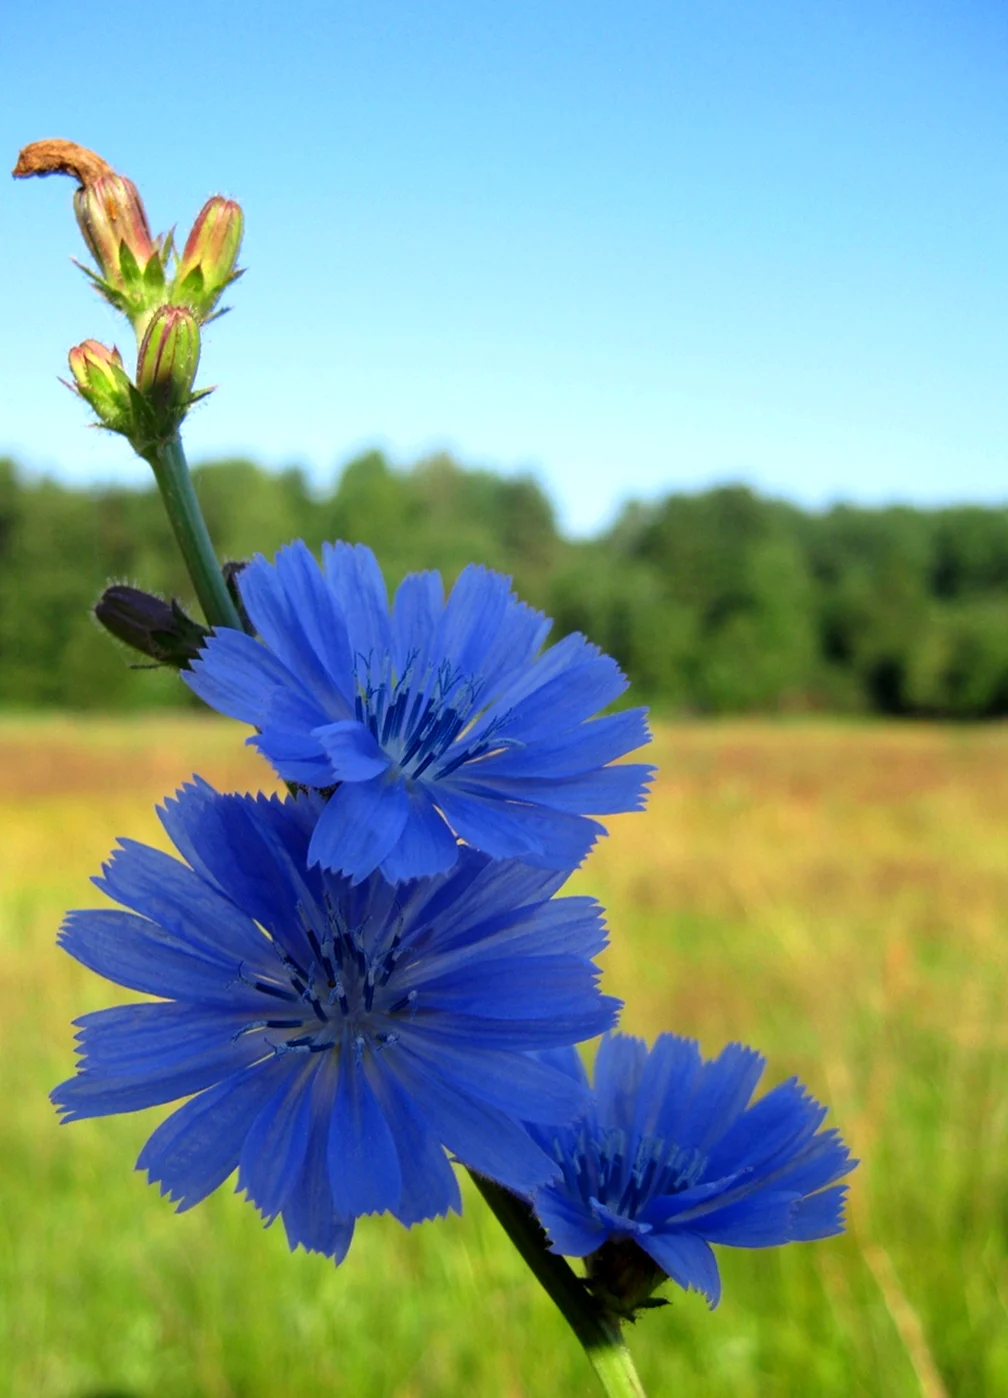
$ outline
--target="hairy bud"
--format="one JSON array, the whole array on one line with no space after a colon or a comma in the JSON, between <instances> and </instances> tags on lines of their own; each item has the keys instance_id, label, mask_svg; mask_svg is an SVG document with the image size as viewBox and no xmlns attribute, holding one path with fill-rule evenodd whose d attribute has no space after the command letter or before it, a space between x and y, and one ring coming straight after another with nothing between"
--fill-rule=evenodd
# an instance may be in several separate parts
<instances>
[{"instance_id":1,"label":"hairy bud","mask_svg":"<svg viewBox=\"0 0 1008 1398\"><path fill-rule=\"evenodd\" d=\"M96 620L115 637L158 663L185 669L198 654L209 631L186 615L175 599L170 602L127 585L112 585L105 590L94 609Z\"/></svg>"},{"instance_id":2,"label":"hairy bud","mask_svg":"<svg viewBox=\"0 0 1008 1398\"><path fill-rule=\"evenodd\" d=\"M189 306L200 320L205 319L216 304L225 288L241 274L236 268L243 232L243 212L236 202L217 195L208 200L200 212L190 232L183 250L174 284L174 296L179 303Z\"/></svg>"},{"instance_id":3,"label":"hairy bud","mask_svg":"<svg viewBox=\"0 0 1008 1398\"><path fill-rule=\"evenodd\" d=\"M133 420L131 385L123 367L121 356L115 347L110 349L96 340L89 339L70 350L68 358L70 370L75 382L71 385L96 413L102 426L110 430L129 434Z\"/></svg>"},{"instance_id":4,"label":"hairy bud","mask_svg":"<svg viewBox=\"0 0 1008 1398\"><path fill-rule=\"evenodd\" d=\"M111 170L75 191L74 207L80 231L99 268L102 277L111 287L128 294L134 292L144 271L157 252L140 195L131 180Z\"/></svg>"},{"instance_id":5,"label":"hairy bud","mask_svg":"<svg viewBox=\"0 0 1008 1398\"><path fill-rule=\"evenodd\" d=\"M179 420L193 399L193 387L200 354L200 333L195 317L184 307L166 305L160 307L151 318L139 350L137 370L137 388L144 399L156 410L180 411Z\"/></svg>"}]
</instances>

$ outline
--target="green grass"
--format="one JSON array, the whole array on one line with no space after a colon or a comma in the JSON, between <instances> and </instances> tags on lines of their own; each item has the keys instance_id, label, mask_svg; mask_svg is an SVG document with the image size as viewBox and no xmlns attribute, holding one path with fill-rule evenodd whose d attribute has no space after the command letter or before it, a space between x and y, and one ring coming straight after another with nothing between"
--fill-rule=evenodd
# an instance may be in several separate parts
<instances>
[{"instance_id":1,"label":"green grass","mask_svg":"<svg viewBox=\"0 0 1008 1398\"><path fill-rule=\"evenodd\" d=\"M607 904L613 942L605 957L606 988L627 998L624 1026L650 1036L665 1027L697 1035L708 1053L739 1037L768 1053L768 1083L796 1072L822 1097L863 1163L854 1175L847 1237L767 1252L721 1252L725 1298L717 1311L670 1288L671 1305L644 1317L628 1337L650 1397L790 1395L995 1395L1008 1393L1008 734L1001 730L735 724L662 728L655 745L661 774L647 815L621 818L575 883ZM464 1216L406 1231L389 1219L364 1219L344 1265L288 1252L280 1227L265 1231L253 1209L227 1189L181 1217L130 1166L161 1112L58 1127L46 1092L72 1069L70 1019L117 994L53 947L63 909L101 901L87 882L119 833L155 839L154 802L195 768L223 786L262 785L265 775L228 725L176 718L143 722L7 721L0 730L0 1394L18 1398L250 1398L294 1394L397 1398L593 1395L595 1382L578 1348L469 1187Z\"/></svg>"}]
</instances>

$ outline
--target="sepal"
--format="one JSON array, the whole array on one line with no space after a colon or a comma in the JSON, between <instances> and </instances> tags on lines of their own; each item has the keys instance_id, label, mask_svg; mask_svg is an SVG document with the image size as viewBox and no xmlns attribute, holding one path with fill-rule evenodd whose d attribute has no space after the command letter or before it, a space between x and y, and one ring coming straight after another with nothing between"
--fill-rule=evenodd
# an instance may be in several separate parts
<instances>
[{"instance_id":1,"label":"sepal","mask_svg":"<svg viewBox=\"0 0 1008 1398\"><path fill-rule=\"evenodd\" d=\"M652 1293L669 1278L666 1274L630 1237L618 1240L609 1240L585 1259L587 1285L606 1312L622 1321L634 1321L641 1311L669 1304L663 1299L653 1297Z\"/></svg>"}]
</instances>

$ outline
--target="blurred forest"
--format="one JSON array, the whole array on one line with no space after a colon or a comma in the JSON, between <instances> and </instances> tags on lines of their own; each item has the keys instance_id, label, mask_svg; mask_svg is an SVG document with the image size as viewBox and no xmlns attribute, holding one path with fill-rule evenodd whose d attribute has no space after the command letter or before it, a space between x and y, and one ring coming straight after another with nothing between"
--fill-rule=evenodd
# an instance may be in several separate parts
<instances>
[{"instance_id":1,"label":"blurred forest","mask_svg":"<svg viewBox=\"0 0 1008 1398\"><path fill-rule=\"evenodd\" d=\"M447 456L432 457L403 472L372 451L348 463L329 495L314 494L299 469L269 474L247 460L225 460L196 468L197 490L221 559L241 559L301 536L316 550L325 539L361 540L373 546L393 587L407 570L437 566L448 581L473 559L513 575L517 592L555 618L554 637L579 629L617 658L634 682L636 696L669 713L820 712L970 718L1008 714L1008 509L965 506L926 511L904 507L869 509L840 505L816 514L731 486L626 507L607 533L585 542L560 536L551 503L536 480L465 469ZM107 581L129 582L190 604L192 598L155 490L75 489L25 475L9 460L0 460L0 703L9 708L45 706L104 710L194 703L172 671L135 672L126 651L100 630L89 611Z\"/></svg>"}]
</instances>

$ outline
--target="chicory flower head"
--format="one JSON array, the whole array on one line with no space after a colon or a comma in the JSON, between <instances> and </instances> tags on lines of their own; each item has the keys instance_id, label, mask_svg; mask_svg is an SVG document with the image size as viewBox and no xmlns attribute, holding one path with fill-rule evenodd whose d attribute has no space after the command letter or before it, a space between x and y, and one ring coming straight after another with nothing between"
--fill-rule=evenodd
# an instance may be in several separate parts
<instances>
[{"instance_id":1,"label":"chicory flower head","mask_svg":"<svg viewBox=\"0 0 1008 1398\"><path fill-rule=\"evenodd\" d=\"M325 545L321 570L304 542L281 549L272 565L259 556L237 576L242 599L261 642L234 630L219 630L183 679L208 704L259 729L253 741L286 781L332 793L310 843L309 860L360 881L378 868L392 882L447 871L458 859L458 839L496 858L519 858L549 869L574 869L603 828L588 816L640 809L651 768L611 763L649 740L644 709L593 717L623 692L627 682L615 662L576 633L542 653L551 622L513 596L508 579L476 565L465 568L446 602L439 573L427 572L405 577L391 607L375 555L363 545Z\"/></svg>"},{"instance_id":2,"label":"chicory flower head","mask_svg":"<svg viewBox=\"0 0 1008 1398\"><path fill-rule=\"evenodd\" d=\"M588 1258L589 1275L618 1286L632 1272L608 1244L636 1244L656 1266L644 1294L667 1276L684 1288L702 1291L713 1308L720 1298L721 1283L712 1243L755 1248L823 1238L842 1232L845 1187L835 1184L857 1165L836 1131L819 1129L827 1111L791 1078L749 1105L766 1061L751 1048L731 1043L713 1060L703 1060L696 1042L667 1033L659 1036L650 1052L642 1040L614 1033L603 1040L595 1063L595 1100L579 1122L553 1130L532 1124L529 1132L558 1162L563 1175L534 1194L534 1208L557 1253ZM573 1048L540 1056L588 1085L579 1055Z\"/></svg>"},{"instance_id":3,"label":"chicory flower head","mask_svg":"<svg viewBox=\"0 0 1008 1398\"><path fill-rule=\"evenodd\" d=\"M199 1202L238 1169L238 1185L269 1221L281 1214L290 1244L342 1259L358 1216L388 1210L407 1225L459 1208L459 1191L446 1153L514 1190L527 1192L555 1173L555 1163L524 1129L523 1120L571 1119L584 1104L584 1086L527 1052L587 1039L611 1025L618 1002L599 994L593 958L606 943L600 908L588 897L551 899L563 876L465 849L449 874L393 886L377 874L359 883L306 866L307 850L320 803L315 797L224 796L197 780L159 810L164 827L187 863L134 841L123 841L95 883L122 907L70 912L60 942L72 956L115 983L162 999L97 1011L78 1020L80 1069L51 1094L67 1120L127 1112L189 1096L153 1133L136 1163L184 1210Z\"/></svg>"}]
</instances>

